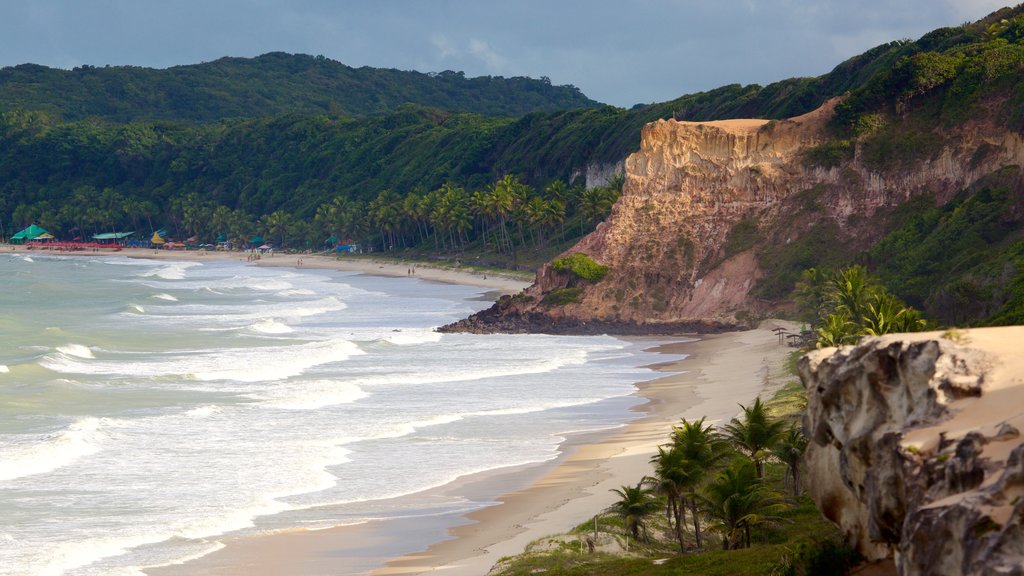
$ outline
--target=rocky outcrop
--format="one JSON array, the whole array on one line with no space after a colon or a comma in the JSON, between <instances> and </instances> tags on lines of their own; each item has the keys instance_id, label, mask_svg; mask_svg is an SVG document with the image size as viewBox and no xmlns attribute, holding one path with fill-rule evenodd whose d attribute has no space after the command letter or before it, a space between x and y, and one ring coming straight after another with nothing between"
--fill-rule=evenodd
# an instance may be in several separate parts
<instances>
[{"instance_id":1,"label":"rocky outcrop","mask_svg":"<svg viewBox=\"0 0 1024 576\"><path fill-rule=\"evenodd\" d=\"M764 248L785 246L828 225L829 242L857 250L865 249L885 231L874 218L880 209L894 208L916 194L930 194L942 203L969 185L1007 165L1024 165L1024 138L993 121L979 120L934 136L944 143L932 156L908 168L873 171L857 156L828 168L813 165L806 152L830 139L826 126L835 106L834 101L809 114L783 121L729 120L702 123L661 120L644 127L640 150L626 160L623 193L605 222L566 253L583 252L611 270L599 283L573 285L580 292L573 303L554 306L545 303L545 296L574 282L565 274L544 266L522 298L491 315L505 325L527 326L527 318L571 319L585 323L632 324L654 330L661 324L746 325L750 320L777 311L779 302L760 298L754 289L765 274Z\"/></svg>"},{"instance_id":2,"label":"rocky outcrop","mask_svg":"<svg viewBox=\"0 0 1024 576\"><path fill-rule=\"evenodd\" d=\"M804 425L811 442L807 450L808 490L826 517L838 524L852 545L870 560L893 557L901 575L1024 574L1024 442L1019 431L1024 427L1024 356L1018 346L1024 339L1024 327L975 329L955 335L956 342L936 333L869 338L856 346L812 352L799 361L799 371L809 399Z\"/></svg>"}]
</instances>

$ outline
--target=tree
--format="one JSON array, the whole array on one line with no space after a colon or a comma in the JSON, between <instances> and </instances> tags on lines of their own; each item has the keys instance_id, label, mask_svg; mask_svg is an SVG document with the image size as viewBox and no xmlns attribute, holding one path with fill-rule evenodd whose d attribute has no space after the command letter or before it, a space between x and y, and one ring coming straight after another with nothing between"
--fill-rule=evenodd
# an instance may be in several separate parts
<instances>
[{"instance_id":1,"label":"tree","mask_svg":"<svg viewBox=\"0 0 1024 576\"><path fill-rule=\"evenodd\" d=\"M798 294L803 305L819 305L817 316L821 319L821 325L818 329L817 347L840 346L856 342L859 337L866 335L880 335L897 332L910 332L924 330L927 325L917 310L904 304L900 299L889 293L863 266L855 265L824 277L821 273L813 269L806 271L798 289Z\"/></svg>"},{"instance_id":2,"label":"tree","mask_svg":"<svg viewBox=\"0 0 1024 576\"><path fill-rule=\"evenodd\" d=\"M722 535L723 549L736 549L750 546L751 538L751 528L763 524L779 523L784 520L774 514L784 508L785 503L767 488L751 462L746 460L737 460L730 466L720 472L705 488L702 499L705 510L715 521L712 527Z\"/></svg>"},{"instance_id":3,"label":"tree","mask_svg":"<svg viewBox=\"0 0 1024 576\"><path fill-rule=\"evenodd\" d=\"M642 481L633 487L623 485L620 489L611 489L619 496L619 500L612 504L611 511L623 518L626 527L637 541L640 537L640 531L643 530L644 536L644 541L647 541L646 524L645 520L647 516L657 511L660 507L650 488L644 486Z\"/></svg>"},{"instance_id":4,"label":"tree","mask_svg":"<svg viewBox=\"0 0 1024 576\"><path fill-rule=\"evenodd\" d=\"M808 444L808 440L799 426L792 424L780 438L772 450L773 455L780 461L787 466L787 482L791 480L793 498L798 498L802 490L800 467Z\"/></svg>"},{"instance_id":5,"label":"tree","mask_svg":"<svg viewBox=\"0 0 1024 576\"><path fill-rule=\"evenodd\" d=\"M674 449L680 452L685 466L685 481L682 492L683 499L690 505L697 549L703 548L703 542L698 509L698 493L706 479L729 453L726 445L715 432L711 424L705 424L705 418L692 421L682 419L680 426L674 427L672 435Z\"/></svg>"},{"instance_id":6,"label":"tree","mask_svg":"<svg viewBox=\"0 0 1024 576\"><path fill-rule=\"evenodd\" d=\"M743 412L742 418L734 418L724 428L726 438L741 452L748 456L752 461L756 470L758 478L764 478L764 460L766 456L777 443L785 431L785 423L780 420L772 420L758 396L751 407L740 405Z\"/></svg>"},{"instance_id":7,"label":"tree","mask_svg":"<svg viewBox=\"0 0 1024 576\"><path fill-rule=\"evenodd\" d=\"M682 451L674 446L667 448L659 445L657 454L649 460L654 466L654 476L645 478L645 483L659 493L665 496L667 502L666 513L674 527L681 554L686 551L683 528L685 517L685 492L690 483L687 464L684 460Z\"/></svg>"},{"instance_id":8,"label":"tree","mask_svg":"<svg viewBox=\"0 0 1024 576\"><path fill-rule=\"evenodd\" d=\"M291 216L283 210L278 210L262 217L260 222L264 227L269 235L277 235L280 239L280 247L283 248L286 244L286 235L290 229L290 224Z\"/></svg>"}]
</instances>

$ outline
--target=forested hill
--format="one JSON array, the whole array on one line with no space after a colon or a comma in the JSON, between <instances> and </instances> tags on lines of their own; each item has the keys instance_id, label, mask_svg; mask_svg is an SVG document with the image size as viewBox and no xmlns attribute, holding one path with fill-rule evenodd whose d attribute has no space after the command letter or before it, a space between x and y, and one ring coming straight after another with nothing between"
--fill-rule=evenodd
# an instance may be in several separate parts
<instances>
[{"instance_id":1,"label":"forested hill","mask_svg":"<svg viewBox=\"0 0 1024 576\"><path fill-rule=\"evenodd\" d=\"M4 70L0 75L0 102L22 102L22 107L0 111L0 234L6 236L34 222L64 238L133 229L145 235L164 227L176 238L209 242L221 236L244 241L256 234L273 236L275 245L296 248L323 247L325 238L343 238L376 250L410 250L409 256L452 257L479 253L482 261L509 266L536 264L570 247L607 215L617 193L613 185L584 190L588 173L609 176L626 156L639 148L641 127L660 118L699 120L751 117L782 119L814 110L832 97L847 95L836 107L827 142L808 151L807 163L838 172L853 159L877 175L898 172L932 160L950 132L980 119L995 119L1008 129L1024 133L1024 6L1001 10L976 23L934 30L916 41L892 41L842 63L826 76L785 80L765 86L735 85L630 109L601 106L512 115L446 110L421 104L395 104L385 89L375 97L384 113L353 117L353 112L303 106L300 98L291 98L287 113L241 117L204 122L193 119L114 121L118 116L82 112L82 97L65 99L79 111L60 110L62 94L54 88L31 98L17 92L28 87L2 80L13 74L89 75L103 71ZM775 242L804 252L777 256L761 295L772 300L786 299L803 267L841 264L859 256L836 248L869 249L852 242L820 250L821 243ZM257 96L277 103L290 84L270 82L226 95L222 101L240 103ZM146 75L237 63L231 59L196 67L142 72L131 84L140 102L167 97L143 79ZM336 65L313 58L273 54L240 63L257 67L260 60L302 63L301 69ZM140 105L98 89L95 101L111 107ZM999 214L1004 201L1019 202L1014 192L987 203L987 211ZM1014 209L1009 241L1024 230L1022 211ZM981 263L981 255L1010 253L984 244L967 258ZM472 84L455 73L421 78ZM887 231L873 220L864 224L874 238ZM833 255L835 262L818 262L806 255ZM892 287L902 286L894 272L885 279ZM762 238L756 230L738 245ZM800 210L816 208L815 195ZM979 148L979 162L989 149ZM519 79L486 81L513 83Z\"/></svg>"},{"instance_id":2,"label":"forested hill","mask_svg":"<svg viewBox=\"0 0 1024 576\"><path fill-rule=\"evenodd\" d=\"M229 118L248 118L284 114L326 114L355 117L385 114L406 103L493 116L519 116L532 112L544 112L600 106L573 86L554 86L545 78L466 77L463 73L448 71L435 74L366 67L354 68L324 57L276 52L253 58L222 58L212 62L161 69L124 66L104 67L83 66L67 71L28 63L0 69L0 111L22 109L52 112L69 121L95 117L117 122L164 120L206 122Z\"/></svg>"}]
</instances>

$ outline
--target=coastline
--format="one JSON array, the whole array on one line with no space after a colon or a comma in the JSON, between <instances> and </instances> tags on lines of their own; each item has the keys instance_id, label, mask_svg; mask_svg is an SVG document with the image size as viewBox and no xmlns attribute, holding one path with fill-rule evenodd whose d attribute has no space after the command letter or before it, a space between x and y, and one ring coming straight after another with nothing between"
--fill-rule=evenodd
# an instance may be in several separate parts
<instances>
[{"instance_id":1,"label":"coastline","mask_svg":"<svg viewBox=\"0 0 1024 576\"><path fill-rule=\"evenodd\" d=\"M479 508L468 513L425 514L419 517L382 520L315 531L296 530L283 533L225 539L226 547L185 564L146 570L148 576L271 575L370 574L374 576L407 576L439 571L451 576L478 576L486 573L503 557L521 553L531 541L574 528L613 502L611 489L634 484L649 471L648 460L680 418L701 419L717 424L726 422L740 412L737 403L747 403L783 384L783 362L790 349L780 345L771 330L778 322L767 322L755 330L718 334L655 346L650 351L687 357L650 366L667 375L639 384L637 394L647 401L636 408L646 414L620 428L569 436L559 449L559 457L549 462L469 475L441 487L404 497L427 503L439 499L459 497ZM665 342L665 338L636 338L640 341Z\"/></svg>"},{"instance_id":2,"label":"coastline","mask_svg":"<svg viewBox=\"0 0 1024 576\"><path fill-rule=\"evenodd\" d=\"M405 277L443 283L474 286L488 289L497 296L517 293L533 283L533 277L520 274L497 272L485 272L463 267L445 267L414 261L379 260L365 257L338 257L319 254L275 254L265 255L259 260L247 263L254 266L299 269L325 269L391 277ZM160 260L197 262L223 260L247 262L248 252L238 252L159 250L140 248L127 248L117 251L57 251L45 249L28 249L22 246L8 244L3 246L0 253L18 253L29 256L40 255L70 257L119 257Z\"/></svg>"},{"instance_id":3,"label":"coastline","mask_svg":"<svg viewBox=\"0 0 1024 576\"><path fill-rule=\"evenodd\" d=\"M313 531L299 529L266 535L217 538L227 545L211 554L180 564L145 570L150 576L257 574L372 574L376 576L408 575L439 571L454 575L483 575L502 557L520 553L533 540L571 529L612 503L611 489L636 482L649 471L648 460L680 418L697 419L706 416L710 423L726 422L740 411L736 403L749 403L755 396L780 384L781 366L789 350L779 344L771 329L779 322L769 322L754 330L702 336L698 339L664 344L671 337L626 337L634 342L660 343L649 351L687 357L650 366L668 375L638 384L637 395L646 401L635 408L645 415L620 428L569 435L559 448L559 457L547 462L473 474L406 498L425 503L423 516L395 518ZM366 259L338 259L330 255L269 255L251 265L293 268L331 269L379 276L414 277L424 280L481 287L502 295L518 292L530 283L522 277ZM193 252L128 249L116 252L53 252L18 248L14 253L68 256L119 256L173 261L246 260L246 253ZM462 511L435 512L429 503L461 499L467 504Z\"/></svg>"}]
</instances>

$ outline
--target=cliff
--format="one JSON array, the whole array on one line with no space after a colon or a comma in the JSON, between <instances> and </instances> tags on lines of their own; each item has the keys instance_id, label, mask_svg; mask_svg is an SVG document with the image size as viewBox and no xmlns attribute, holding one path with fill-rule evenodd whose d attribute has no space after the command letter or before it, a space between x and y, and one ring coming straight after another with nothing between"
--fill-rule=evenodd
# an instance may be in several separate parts
<instances>
[{"instance_id":1,"label":"cliff","mask_svg":"<svg viewBox=\"0 0 1024 576\"><path fill-rule=\"evenodd\" d=\"M1024 327L979 329L944 335L937 333L903 334L867 339L857 346L811 352L799 362L800 377L807 391L808 405L804 426L811 441L806 454L809 492L825 516L840 526L850 542L868 559L893 558L901 575L936 574L951 575L1024 574L1024 443L1019 432L1024 425L1024 359L1018 344L1024 340Z\"/></svg>"},{"instance_id":2,"label":"cliff","mask_svg":"<svg viewBox=\"0 0 1024 576\"><path fill-rule=\"evenodd\" d=\"M477 331L546 330L545 326L566 322L599 324L611 331L631 331L643 327L654 333L697 325L710 328L749 324L752 319L779 311L801 269L825 263L839 264L868 248L887 231L886 216L913 196L926 195L940 205L1004 167L1024 165L1024 137L1000 124L997 114L981 115L954 127L924 128L925 152L909 147L914 161L888 162L886 155L860 145L851 148L850 157L839 162L816 162L814 154L835 143L827 129L838 99L810 113L783 121L731 120L708 122L656 121L643 128L641 149L626 159L624 189L607 220L566 253L583 252L611 270L599 283L584 283L547 265L538 270L535 284L517 298L507 299L485 313L445 329ZM544 298L557 289L573 289L567 304L552 305ZM1024 190L1018 171L1013 173L1011 189ZM784 266L797 272L779 274Z\"/></svg>"}]
</instances>

